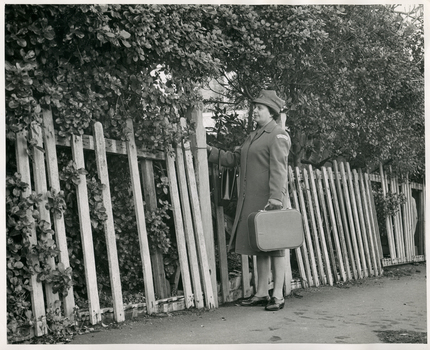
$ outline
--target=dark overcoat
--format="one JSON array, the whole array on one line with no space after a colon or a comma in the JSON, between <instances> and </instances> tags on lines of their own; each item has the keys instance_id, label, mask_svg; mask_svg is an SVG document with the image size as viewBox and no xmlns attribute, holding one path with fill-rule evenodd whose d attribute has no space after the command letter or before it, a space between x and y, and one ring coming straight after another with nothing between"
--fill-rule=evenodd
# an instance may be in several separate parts
<instances>
[{"instance_id":1,"label":"dark overcoat","mask_svg":"<svg viewBox=\"0 0 430 350\"><path fill-rule=\"evenodd\" d=\"M291 144L290 138L286 131L274 121L270 121L266 126L250 133L240 148L233 152L223 151L213 147L209 156L209 161L214 163L218 162L218 156L222 157L220 162L222 166L229 167L240 166L239 194L235 218L229 244L229 250L234 246L236 253L250 255L258 255L263 253L250 248L247 221L249 214L264 208L269 199L276 199L286 203L288 180L288 155Z\"/></svg>"}]
</instances>

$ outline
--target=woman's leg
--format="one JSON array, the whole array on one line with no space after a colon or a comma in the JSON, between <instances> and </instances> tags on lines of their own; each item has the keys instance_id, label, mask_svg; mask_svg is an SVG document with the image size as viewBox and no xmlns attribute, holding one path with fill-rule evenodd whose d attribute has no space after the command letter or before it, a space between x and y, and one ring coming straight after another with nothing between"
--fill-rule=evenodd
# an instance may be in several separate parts
<instances>
[{"instance_id":1,"label":"woman's leg","mask_svg":"<svg viewBox=\"0 0 430 350\"><path fill-rule=\"evenodd\" d=\"M261 256L257 255L257 267L258 279L257 290L255 294L255 295L259 297L268 296L268 283L270 268L270 257L268 256Z\"/></svg>"},{"instance_id":2,"label":"woman's leg","mask_svg":"<svg viewBox=\"0 0 430 350\"><path fill-rule=\"evenodd\" d=\"M272 297L276 297L278 299L283 299L284 294L283 291L285 279L285 274L286 268L285 261L285 257L272 257L272 262L273 284L273 290Z\"/></svg>"}]
</instances>

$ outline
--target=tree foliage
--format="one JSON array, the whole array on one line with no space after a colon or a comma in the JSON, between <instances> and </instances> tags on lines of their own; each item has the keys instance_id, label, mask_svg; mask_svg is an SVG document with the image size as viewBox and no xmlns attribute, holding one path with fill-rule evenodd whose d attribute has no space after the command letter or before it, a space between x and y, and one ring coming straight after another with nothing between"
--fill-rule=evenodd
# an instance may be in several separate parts
<instances>
[{"instance_id":1,"label":"tree foliage","mask_svg":"<svg viewBox=\"0 0 430 350\"><path fill-rule=\"evenodd\" d=\"M396 6L374 5L357 6L213 5L8 5L5 10L6 20L6 65L7 135L13 138L13 132L29 127L32 121L40 122L41 109L48 106L54 109L58 133L63 136L73 133L83 133L97 120L102 121L108 137L126 139L125 118L133 117L137 142L153 148L163 148L181 137L177 122L187 108L199 103L198 87L215 76L228 85L228 95L244 106L264 87L274 88L287 102L286 112L293 142L292 159L297 166L303 159L315 164L327 158L344 157L356 166L367 166L391 160L395 169L412 173L423 171L424 157L423 78L423 16L420 6L407 13L396 11Z\"/></svg>"},{"instance_id":2,"label":"tree foliage","mask_svg":"<svg viewBox=\"0 0 430 350\"><path fill-rule=\"evenodd\" d=\"M231 24L222 28L224 34L235 39L236 50L219 58L223 62L227 62L224 68L224 76L218 81L226 87L229 96L240 102L253 99L261 88L274 88L287 100L286 112L287 124L291 131L293 144L291 158L295 166L305 161L318 165L323 161L341 156L351 162L353 166L372 166L380 162L391 161L397 171L422 173L424 169L423 24L422 14L415 15L413 21L390 6L254 6L253 10L254 24L252 31L253 40L261 43L263 50L248 53L241 48L248 44L248 36L244 32L242 37L231 34ZM241 6L231 7L232 11L238 13L242 10Z\"/></svg>"}]
</instances>

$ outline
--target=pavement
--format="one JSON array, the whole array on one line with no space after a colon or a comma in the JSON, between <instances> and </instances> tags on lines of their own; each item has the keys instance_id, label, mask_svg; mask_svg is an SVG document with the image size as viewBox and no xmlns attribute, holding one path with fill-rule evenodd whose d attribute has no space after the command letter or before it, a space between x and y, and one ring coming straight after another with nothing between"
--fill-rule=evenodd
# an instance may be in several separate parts
<instances>
[{"instance_id":1,"label":"pavement","mask_svg":"<svg viewBox=\"0 0 430 350\"><path fill-rule=\"evenodd\" d=\"M214 310L200 310L192 309L175 312L166 317L150 316L139 317L116 326L103 328L98 331L76 336L70 344L98 344L104 344L103 349L109 344L116 348L115 344L170 344L169 348L212 348L222 344L229 345L227 349L256 348L283 348L306 349L331 344L328 348L349 344L369 344L365 349L371 349L388 341L380 335L391 333L397 335L394 339L396 343L409 342L411 334L425 336L427 331L426 276L426 263L387 267L382 277L370 277L332 286L315 287L295 290L285 301L285 308L276 312L265 311L263 307L242 307L232 303L225 304ZM413 344L406 348L428 348L423 344ZM399 348L404 349L406 344Z\"/></svg>"}]
</instances>

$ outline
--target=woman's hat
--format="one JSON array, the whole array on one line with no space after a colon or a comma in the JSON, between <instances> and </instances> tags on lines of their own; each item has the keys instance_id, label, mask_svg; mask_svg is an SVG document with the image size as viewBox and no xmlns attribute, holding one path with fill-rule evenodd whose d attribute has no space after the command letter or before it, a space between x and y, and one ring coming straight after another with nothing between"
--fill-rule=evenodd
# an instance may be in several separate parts
<instances>
[{"instance_id":1,"label":"woman's hat","mask_svg":"<svg viewBox=\"0 0 430 350\"><path fill-rule=\"evenodd\" d=\"M273 90L262 90L260 93L259 97L253 100L252 102L255 103L259 103L267 106L271 108L277 113L279 113L281 109L284 105L285 103L286 102L277 96L275 91Z\"/></svg>"}]
</instances>

